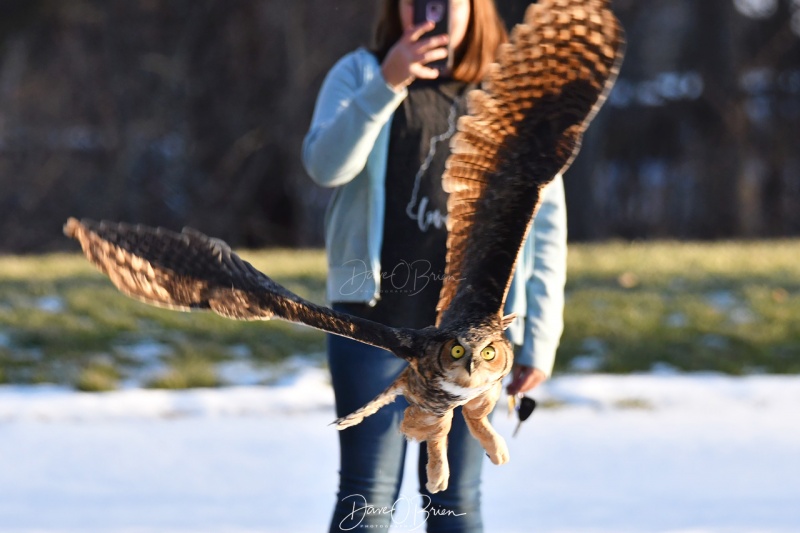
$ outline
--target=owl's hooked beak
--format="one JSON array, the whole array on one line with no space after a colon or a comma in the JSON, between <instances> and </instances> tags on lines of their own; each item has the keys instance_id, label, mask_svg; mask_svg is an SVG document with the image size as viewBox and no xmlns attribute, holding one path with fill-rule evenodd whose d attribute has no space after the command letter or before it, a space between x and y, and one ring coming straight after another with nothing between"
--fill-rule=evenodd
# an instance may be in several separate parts
<instances>
[{"instance_id":1,"label":"owl's hooked beak","mask_svg":"<svg viewBox=\"0 0 800 533\"><path fill-rule=\"evenodd\" d=\"M465 367L467 372L469 376L471 376L476 366L474 358L470 356L471 357L465 358L467 359Z\"/></svg>"}]
</instances>

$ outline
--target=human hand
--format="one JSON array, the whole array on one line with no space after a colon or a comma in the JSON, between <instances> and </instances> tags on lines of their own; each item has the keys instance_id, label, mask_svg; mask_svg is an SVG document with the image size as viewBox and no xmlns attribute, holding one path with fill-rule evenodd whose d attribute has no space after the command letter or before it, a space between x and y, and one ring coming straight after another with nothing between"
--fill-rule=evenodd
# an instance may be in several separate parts
<instances>
[{"instance_id":1,"label":"human hand","mask_svg":"<svg viewBox=\"0 0 800 533\"><path fill-rule=\"evenodd\" d=\"M514 365L511 374L512 380L507 386L507 391L508 395L512 396L519 393L524 393L536 387L545 381L547 377L545 373L539 369L521 365Z\"/></svg>"},{"instance_id":2,"label":"human hand","mask_svg":"<svg viewBox=\"0 0 800 533\"><path fill-rule=\"evenodd\" d=\"M439 70L425 66L427 63L446 58L448 54L447 45L449 36L444 34L422 39L420 38L435 27L435 23L427 21L421 24L407 29L387 54L381 66L381 70L385 80L393 89L398 90L405 88L417 78L428 79L438 78Z\"/></svg>"}]
</instances>

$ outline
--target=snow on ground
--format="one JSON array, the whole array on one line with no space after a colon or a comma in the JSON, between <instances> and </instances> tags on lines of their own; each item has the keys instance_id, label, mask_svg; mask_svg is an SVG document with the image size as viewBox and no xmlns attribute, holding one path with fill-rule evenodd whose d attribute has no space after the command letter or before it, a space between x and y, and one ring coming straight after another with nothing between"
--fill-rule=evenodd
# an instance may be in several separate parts
<instances>
[{"instance_id":1,"label":"snow on ground","mask_svg":"<svg viewBox=\"0 0 800 533\"><path fill-rule=\"evenodd\" d=\"M308 368L274 387L239 387L171 392L134 389L102 394L83 394L56 387L0 387L0 533L244 533L325 531L336 492L337 441L330 388L323 370ZM493 423L509 442L512 462L499 468L486 462L483 492L486 530L499 532L590 533L784 533L800 531L800 377L758 376L737 379L712 375L655 375L621 376L592 375L556 377L534 396L549 407L537 410L516 439L510 439L515 423L498 410ZM406 476L392 531L424 531L424 515L417 505L416 480Z\"/></svg>"}]
</instances>

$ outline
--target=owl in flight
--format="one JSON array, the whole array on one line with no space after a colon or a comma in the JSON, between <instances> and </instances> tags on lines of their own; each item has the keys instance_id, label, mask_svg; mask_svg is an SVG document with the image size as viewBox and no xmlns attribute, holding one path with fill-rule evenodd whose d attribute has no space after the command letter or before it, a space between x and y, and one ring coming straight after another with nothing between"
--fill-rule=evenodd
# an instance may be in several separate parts
<instances>
[{"instance_id":1,"label":"owl in flight","mask_svg":"<svg viewBox=\"0 0 800 533\"><path fill-rule=\"evenodd\" d=\"M150 304L185 311L206 309L237 320L267 320L275 318L296 322L383 348L408 361L408 366L388 388L362 408L334 422L340 430L356 424L402 394L409 401L400 430L408 437L428 444L427 487L432 493L446 489L449 477L446 449L454 408L460 405L470 431L480 442L495 465L508 462L508 447L486 418L501 394L503 378L510 372L514 353L503 332L513 318L502 313L518 253L529 231L539 203L541 189L570 165L578 150L583 133L609 92L620 66L624 45L623 30L609 8L610 0L542 0L528 8L524 22L514 28L509 43L502 46L480 89L468 94L468 114L459 120L442 183L449 196L447 265L435 324L420 330L392 328L314 304L285 289L233 253L225 243L187 228L180 233L140 226L69 219L63 231L80 242L86 256L125 294Z\"/></svg>"}]
</instances>

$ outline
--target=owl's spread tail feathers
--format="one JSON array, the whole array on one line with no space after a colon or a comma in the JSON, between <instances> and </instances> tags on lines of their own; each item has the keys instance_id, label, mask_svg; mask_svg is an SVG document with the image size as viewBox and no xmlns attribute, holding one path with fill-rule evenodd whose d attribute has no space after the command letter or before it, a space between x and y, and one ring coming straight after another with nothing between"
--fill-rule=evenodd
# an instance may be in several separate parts
<instances>
[{"instance_id":1,"label":"owl's spread tail feathers","mask_svg":"<svg viewBox=\"0 0 800 533\"><path fill-rule=\"evenodd\" d=\"M346 416L335 420L333 424L339 431L359 424L367 417L375 413L383 407L393 402L397 396L402 395L405 390L405 372L403 372L388 388L366 404L352 413Z\"/></svg>"}]
</instances>

